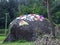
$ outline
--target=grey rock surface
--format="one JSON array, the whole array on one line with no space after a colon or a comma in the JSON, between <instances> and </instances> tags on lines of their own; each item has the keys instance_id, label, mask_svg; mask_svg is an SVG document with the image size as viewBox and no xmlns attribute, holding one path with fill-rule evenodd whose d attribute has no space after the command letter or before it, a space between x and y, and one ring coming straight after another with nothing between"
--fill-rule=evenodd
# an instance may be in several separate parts
<instances>
[{"instance_id":1,"label":"grey rock surface","mask_svg":"<svg viewBox=\"0 0 60 45\"><path fill-rule=\"evenodd\" d=\"M51 28L48 21L45 19L42 21L37 20L39 21L33 21L23 20L25 21L30 25L26 25L20 26L19 24L21 20L22 19L17 19L13 20L10 24L10 28L9 26L10 29L10 32L9 33L4 41L5 42L11 41L9 42L18 40L23 39L29 41L33 41L33 37L37 37L36 34L37 32L41 34L47 33L45 34L50 34ZM34 38L34 40L35 40L35 39Z\"/></svg>"}]
</instances>

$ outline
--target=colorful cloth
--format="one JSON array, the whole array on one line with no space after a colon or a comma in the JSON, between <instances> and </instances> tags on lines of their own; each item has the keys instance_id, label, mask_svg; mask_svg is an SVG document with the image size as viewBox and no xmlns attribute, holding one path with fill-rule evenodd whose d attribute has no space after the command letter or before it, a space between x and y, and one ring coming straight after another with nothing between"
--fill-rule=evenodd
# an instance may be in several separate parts
<instances>
[{"instance_id":1,"label":"colorful cloth","mask_svg":"<svg viewBox=\"0 0 60 45\"><path fill-rule=\"evenodd\" d=\"M28 25L29 25L26 21L22 20L21 20L19 24L19 26Z\"/></svg>"},{"instance_id":2,"label":"colorful cloth","mask_svg":"<svg viewBox=\"0 0 60 45\"><path fill-rule=\"evenodd\" d=\"M44 19L45 18L41 15L40 17L40 15L32 14L27 14L29 15L25 15L15 18L18 19L26 20L33 21L38 20L43 21Z\"/></svg>"}]
</instances>

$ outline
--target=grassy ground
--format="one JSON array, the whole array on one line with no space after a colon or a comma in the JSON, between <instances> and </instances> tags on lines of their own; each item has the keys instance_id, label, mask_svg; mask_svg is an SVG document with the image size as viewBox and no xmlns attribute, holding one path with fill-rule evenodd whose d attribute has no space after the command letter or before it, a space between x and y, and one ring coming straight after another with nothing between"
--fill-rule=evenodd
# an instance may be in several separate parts
<instances>
[{"instance_id":1,"label":"grassy ground","mask_svg":"<svg viewBox=\"0 0 60 45\"><path fill-rule=\"evenodd\" d=\"M33 43L31 42L26 42L28 41L23 42L19 41L13 42L9 42L3 43L3 41L5 38L5 36L0 36L0 45L33 45Z\"/></svg>"},{"instance_id":2,"label":"grassy ground","mask_svg":"<svg viewBox=\"0 0 60 45\"><path fill-rule=\"evenodd\" d=\"M4 36L0 35L0 45L33 45L33 43L31 42L26 42L28 41L23 42L19 41L13 42L9 42L3 43L3 42L6 37L7 36ZM0 34L3 34L4 33L4 29L0 29Z\"/></svg>"}]
</instances>

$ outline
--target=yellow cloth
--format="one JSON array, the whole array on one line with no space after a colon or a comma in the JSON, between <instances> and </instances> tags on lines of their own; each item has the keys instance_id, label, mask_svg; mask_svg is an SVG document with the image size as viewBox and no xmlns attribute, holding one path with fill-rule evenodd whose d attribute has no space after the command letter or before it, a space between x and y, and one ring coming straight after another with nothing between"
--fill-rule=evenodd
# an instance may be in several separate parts
<instances>
[{"instance_id":1,"label":"yellow cloth","mask_svg":"<svg viewBox=\"0 0 60 45\"><path fill-rule=\"evenodd\" d=\"M20 20L19 26L28 25L29 25L26 21L22 20L21 22Z\"/></svg>"},{"instance_id":2,"label":"yellow cloth","mask_svg":"<svg viewBox=\"0 0 60 45\"><path fill-rule=\"evenodd\" d=\"M38 20L38 18L34 18L34 20Z\"/></svg>"}]
</instances>

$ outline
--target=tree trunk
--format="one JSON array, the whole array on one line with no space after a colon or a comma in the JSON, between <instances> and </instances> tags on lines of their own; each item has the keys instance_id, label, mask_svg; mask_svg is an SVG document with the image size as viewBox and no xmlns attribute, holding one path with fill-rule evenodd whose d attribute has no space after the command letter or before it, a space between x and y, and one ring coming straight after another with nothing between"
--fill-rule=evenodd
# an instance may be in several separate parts
<instances>
[{"instance_id":1,"label":"tree trunk","mask_svg":"<svg viewBox=\"0 0 60 45\"><path fill-rule=\"evenodd\" d=\"M51 15L50 4L50 0L47 0L47 10L48 18L50 22L51 28L51 36L52 34L55 38L55 30L53 22Z\"/></svg>"}]
</instances>

